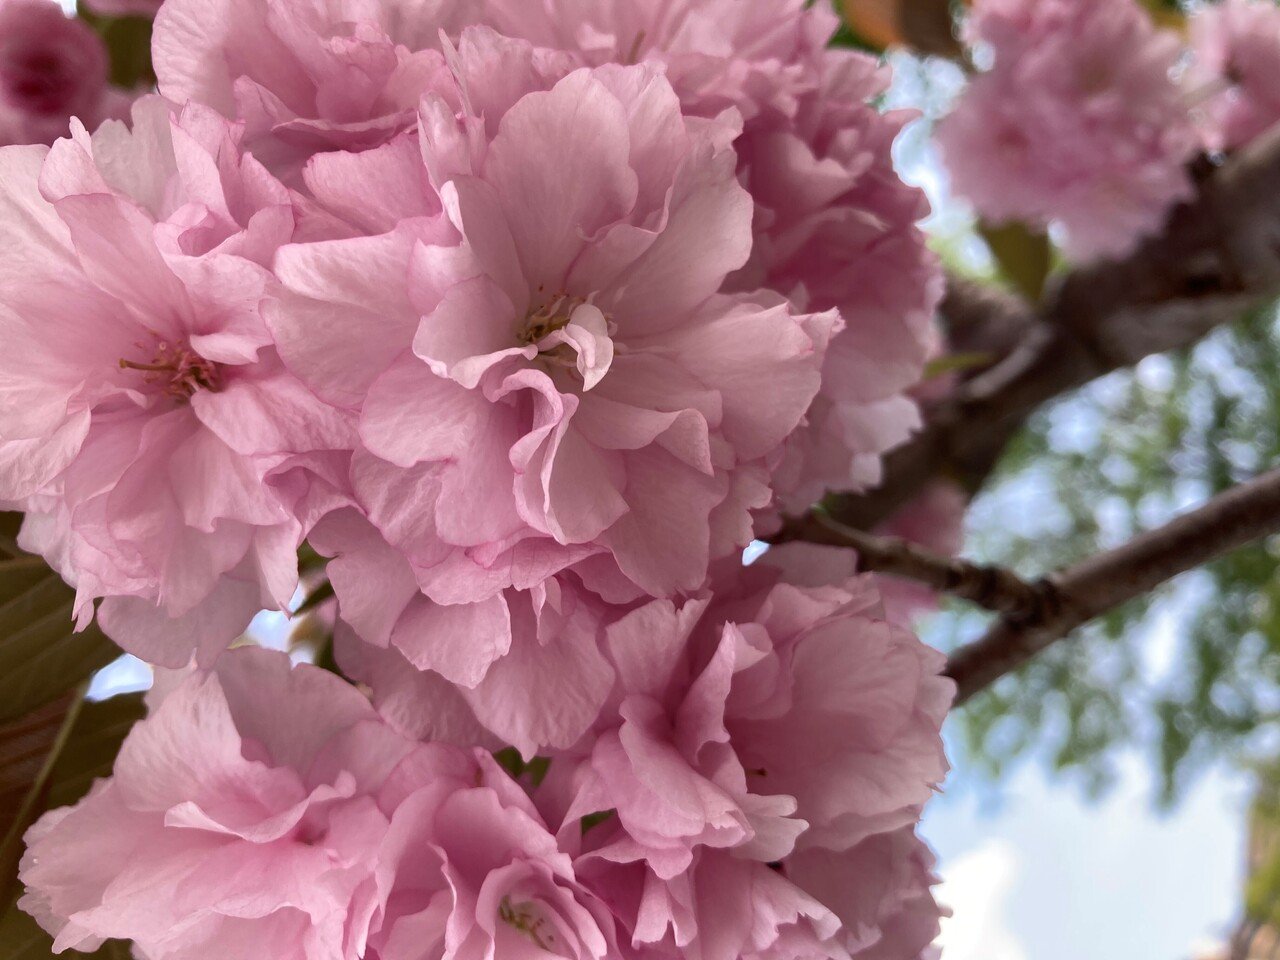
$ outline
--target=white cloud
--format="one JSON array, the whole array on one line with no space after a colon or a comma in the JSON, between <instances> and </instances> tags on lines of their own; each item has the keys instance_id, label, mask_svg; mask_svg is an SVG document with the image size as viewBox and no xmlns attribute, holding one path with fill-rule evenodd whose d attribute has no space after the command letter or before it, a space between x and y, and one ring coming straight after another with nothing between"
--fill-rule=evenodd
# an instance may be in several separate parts
<instances>
[{"instance_id":1,"label":"white cloud","mask_svg":"<svg viewBox=\"0 0 1280 960\"><path fill-rule=\"evenodd\" d=\"M938 899L952 909L953 916L945 919L938 943L942 947L944 960L1027 960L1027 952L1009 927L1007 899L1019 872L1019 862L1013 846L1004 840L992 840L955 860L943 870L943 883L938 889Z\"/></svg>"}]
</instances>

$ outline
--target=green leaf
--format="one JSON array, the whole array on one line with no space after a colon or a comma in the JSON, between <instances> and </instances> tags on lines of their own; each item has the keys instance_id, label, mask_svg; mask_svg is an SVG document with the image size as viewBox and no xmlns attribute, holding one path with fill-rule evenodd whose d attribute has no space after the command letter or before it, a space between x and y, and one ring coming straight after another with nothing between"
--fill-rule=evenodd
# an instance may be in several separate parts
<instances>
[{"instance_id":1,"label":"green leaf","mask_svg":"<svg viewBox=\"0 0 1280 960\"><path fill-rule=\"evenodd\" d=\"M109 79L112 84L128 89L141 85L149 86L155 82L155 76L151 62L152 19L140 16L106 17L93 13L82 1L77 6L77 17L91 27L101 36L108 51L110 64Z\"/></svg>"},{"instance_id":2,"label":"green leaf","mask_svg":"<svg viewBox=\"0 0 1280 960\"><path fill-rule=\"evenodd\" d=\"M21 556L0 561L0 723L22 716L56 699L121 654L113 642L94 624L77 633L72 618L74 592L39 557Z\"/></svg>"},{"instance_id":3,"label":"green leaf","mask_svg":"<svg viewBox=\"0 0 1280 960\"><path fill-rule=\"evenodd\" d=\"M0 945L3 949L3 960L55 960L52 950L52 938L41 929L35 921L13 905L0 914ZM127 942L114 940L106 943L92 954L76 953L64 953L58 956L57 960L72 960L82 957L93 957L102 960L132 960L132 955Z\"/></svg>"},{"instance_id":4,"label":"green leaf","mask_svg":"<svg viewBox=\"0 0 1280 960\"><path fill-rule=\"evenodd\" d=\"M95 779L109 775L124 738L145 712L141 693L122 696L99 702L85 702L82 688L16 721L0 727L0 823L7 825L0 841L0 905L7 905L17 891L17 870L26 830L47 810L74 804L88 792Z\"/></svg>"},{"instance_id":5,"label":"green leaf","mask_svg":"<svg viewBox=\"0 0 1280 960\"><path fill-rule=\"evenodd\" d=\"M147 715L143 694L135 693L84 703L71 735L59 755L49 786L47 806L51 809L76 803L87 793L95 780L110 775L117 754L124 740L134 725Z\"/></svg>"},{"instance_id":6,"label":"green leaf","mask_svg":"<svg viewBox=\"0 0 1280 960\"><path fill-rule=\"evenodd\" d=\"M978 232L986 242L1004 277L1014 288L1032 303L1039 302L1052 264L1052 247L1046 235L1032 231L1025 224L1013 223L995 225L983 221L978 227Z\"/></svg>"},{"instance_id":7,"label":"green leaf","mask_svg":"<svg viewBox=\"0 0 1280 960\"><path fill-rule=\"evenodd\" d=\"M0 731L0 811L7 826L0 840L0 904L8 904L18 893L18 868L23 849L23 836L45 808L49 787L60 752L70 737L83 703L83 691L77 692L7 726Z\"/></svg>"}]
</instances>

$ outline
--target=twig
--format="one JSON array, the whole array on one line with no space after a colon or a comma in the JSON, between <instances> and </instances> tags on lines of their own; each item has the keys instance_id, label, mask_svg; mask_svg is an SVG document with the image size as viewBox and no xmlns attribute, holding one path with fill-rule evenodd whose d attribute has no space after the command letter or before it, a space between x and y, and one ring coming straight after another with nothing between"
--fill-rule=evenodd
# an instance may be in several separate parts
<instances>
[{"instance_id":1,"label":"twig","mask_svg":"<svg viewBox=\"0 0 1280 960\"><path fill-rule=\"evenodd\" d=\"M1013 617L1028 618L1047 616L1056 600L1046 581L1028 582L1006 568L979 564L967 560L935 554L901 538L872 535L843 525L823 515L813 514L786 526L773 543L796 541L851 548L856 552L859 569L908 578L939 591L970 601L992 611Z\"/></svg>"},{"instance_id":2,"label":"twig","mask_svg":"<svg viewBox=\"0 0 1280 960\"><path fill-rule=\"evenodd\" d=\"M1048 577L1046 589L1052 598L1032 615L1007 615L1000 618L984 637L958 649L951 657L946 672L958 683L957 705L1017 668L1056 641L1098 616L1149 592L1174 577L1247 544L1280 532L1280 469L1275 469L1230 489L1163 526L1140 535L1114 550L1104 552Z\"/></svg>"}]
</instances>

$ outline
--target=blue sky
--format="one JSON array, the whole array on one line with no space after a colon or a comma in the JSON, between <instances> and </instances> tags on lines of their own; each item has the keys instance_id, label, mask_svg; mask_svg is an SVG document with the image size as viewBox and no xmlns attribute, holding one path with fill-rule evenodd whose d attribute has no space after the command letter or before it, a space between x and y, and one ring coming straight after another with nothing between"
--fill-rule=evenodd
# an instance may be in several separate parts
<instances>
[{"instance_id":1,"label":"blue sky","mask_svg":"<svg viewBox=\"0 0 1280 960\"><path fill-rule=\"evenodd\" d=\"M1066 782L1050 782L1041 767L1026 767L1003 786L998 806L987 789L971 783L962 768L954 772L945 793L928 808L922 832L938 851L944 883L941 897L957 911L944 930L944 960L1188 960L1213 942L1222 942L1237 913L1241 884L1247 787L1242 777L1219 773L1203 779L1170 815L1155 812L1145 758L1129 758L1121 764L1123 773L1115 790L1102 801L1086 801Z\"/></svg>"}]
</instances>

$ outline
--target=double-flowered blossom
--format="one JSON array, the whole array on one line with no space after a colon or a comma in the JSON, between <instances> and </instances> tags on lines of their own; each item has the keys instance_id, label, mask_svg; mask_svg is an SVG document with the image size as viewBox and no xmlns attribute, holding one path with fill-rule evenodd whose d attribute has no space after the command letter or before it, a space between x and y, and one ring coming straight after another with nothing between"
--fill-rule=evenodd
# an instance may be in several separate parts
<instances>
[{"instance_id":1,"label":"double-flowered blossom","mask_svg":"<svg viewBox=\"0 0 1280 960\"><path fill-rule=\"evenodd\" d=\"M170 0L157 22L156 63L161 92L176 99L197 98L246 123L255 153L290 183L309 155L325 149L362 150L380 145L413 126L419 97L448 85L446 33L453 36L468 24L481 23L537 46L543 75L564 74L573 66L652 64L664 72L686 115L714 119L727 109L736 110L745 123L735 143L740 172L755 205L752 263L729 280L731 290L771 287L811 313L839 307L848 327L830 352L823 393L788 446L788 458L774 485L789 509L801 509L827 489L856 489L877 481L881 454L903 440L919 421L903 390L922 375L928 325L940 294L940 271L916 224L928 210L921 192L902 183L893 170L889 149L910 113L880 113L870 104L887 88L888 73L866 54L826 48L838 22L829 8L799 0L600 0L498 0L480 5L438 0L425 4L299 4L278 0L249 4ZM513 66L509 61L471 59L469 69L491 73ZM515 68L509 90L512 96L523 81ZM472 81L493 86L492 75Z\"/></svg>"},{"instance_id":2,"label":"double-flowered blossom","mask_svg":"<svg viewBox=\"0 0 1280 960\"><path fill-rule=\"evenodd\" d=\"M966 28L969 42L990 47L991 68L975 77L938 133L953 185L987 220L1062 224L1066 252L1078 259L1123 255L1163 224L1172 205L1191 196L1191 181L1185 169L1198 144L1184 96L1171 74L1182 48L1176 34L1156 29L1138 0L978 0Z\"/></svg>"},{"instance_id":3,"label":"double-flowered blossom","mask_svg":"<svg viewBox=\"0 0 1280 960\"><path fill-rule=\"evenodd\" d=\"M891 146L912 112L882 113L870 105L888 89L888 71L866 54L826 47L838 24L829 8L799 0L684 0L657 2L553 0L545 3L492 3L489 17L500 29L593 63L660 62L687 113L710 118L731 105L744 116L743 132L735 142L741 176L755 204L751 261L729 280L730 289L777 289L805 310L839 309L846 326L827 349L822 390L801 428L789 438L786 463L776 472L774 485L787 509L802 510L829 489L849 490L873 485L879 478L881 454L906 439L919 422L915 407L902 393L922 376L934 311L941 295L941 272L917 224L929 211L922 192L903 183L892 167Z\"/></svg>"},{"instance_id":4,"label":"double-flowered blossom","mask_svg":"<svg viewBox=\"0 0 1280 960\"><path fill-rule=\"evenodd\" d=\"M822 389L808 413L806 424L789 439L786 459L774 478L782 505L791 512L801 512L828 490L862 489L879 482L881 455L905 440L921 421L907 390L920 380L934 339L934 314L942 294L942 272L918 225L929 209L923 192L900 181L892 160L893 141L914 115L909 111L881 113L869 105L886 92L889 74L870 57L853 51L826 50L812 59L813 84L786 122L761 122L749 128L737 144L746 183L756 204L756 240L749 265L734 280L781 290L806 309L839 309L846 328L831 339L824 364Z\"/></svg>"},{"instance_id":5,"label":"double-flowered blossom","mask_svg":"<svg viewBox=\"0 0 1280 960\"><path fill-rule=\"evenodd\" d=\"M905 901L927 896L928 882L888 881L909 867L863 846L873 837L909 829L947 769L938 731L953 694L950 682L938 676L943 657L885 618L872 577L855 578L836 586L800 588L778 581L777 570L751 568L738 583L720 582L717 601L653 602L634 611L607 628L604 648L618 675L616 688L590 739L552 759L551 787L570 831L606 811L608 816L588 829L581 858L587 882L617 909L635 942L717 956L716 941L729 934L692 905L699 896L716 895L730 917L756 913L761 906L733 900L785 897L813 924L805 929L837 954L871 946ZM855 848L866 853L868 885L880 892L875 897L839 893L846 854ZM718 893L698 892L700 883L723 884ZM634 900L619 900L630 886Z\"/></svg>"},{"instance_id":6,"label":"double-flowered blossom","mask_svg":"<svg viewBox=\"0 0 1280 960\"><path fill-rule=\"evenodd\" d=\"M170 0L162 5L156 19L153 58L161 94L181 102L194 99L246 124L247 140L268 164L292 169L314 151L326 149L361 149L376 145L413 125L419 98L433 75L446 68L439 47L441 30L460 25L459 13L474 5L460 0L321 2L286 0Z\"/></svg>"},{"instance_id":7,"label":"double-flowered blossom","mask_svg":"<svg viewBox=\"0 0 1280 960\"><path fill-rule=\"evenodd\" d=\"M927 951L940 932L940 917L947 914L937 903L930 888L939 881L933 872L934 855L909 827L867 838L850 851L804 850L789 858L784 867L787 878L808 894L827 905L841 920L849 953L859 960L915 960L929 955Z\"/></svg>"},{"instance_id":8,"label":"double-flowered blossom","mask_svg":"<svg viewBox=\"0 0 1280 960\"><path fill-rule=\"evenodd\" d=\"M1214 151L1240 148L1280 121L1280 7L1268 0L1226 0L1222 3L1197 9L1189 23L1194 60L1189 75L1189 96L1197 107L1197 117L1206 146Z\"/></svg>"},{"instance_id":9,"label":"double-flowered blossom","mask_svg":"<svg viewBox=\"0 0 1280 960\"><path fill-rule=\"evenodd\" d=\"M549 954L573 960L615 957L613 919L602 903L577 882L570 856L559 849L526 794L487 753L407 740L390 728L351 685L310 665L291 668L285 655L244 647L222 656L213 672L194 674L179 682L129 734L110 776L77 805L49 813L31 829L20 875L28 890L21 905L56 937L55 948L92 949L107 938L130 938L150 960L259 960L417 960L424 956L513 958Z\"/></svg>"},{"instance_id":10,"label":"double-flowered blossom","mask_svg":"<svg viewBox=\"0 0 1280 960\"><path fill-rule=\"evenodd\" d=\"M836 313L799 314L776 292L719 293L727 275L745 262L751 247L751 198L736 179L733 116L709 121L684 117L669 82L652 66L582 68L557 80L535 48L470 27L454 55L455 85L422 101L421 142L405 137L358 155L318 157L303 173L317 200L338 212L359 207L374 183L404 205L389 232L284 247L275 264L285 290L267 312L285 363L322 397L358 415L361 445L352 464L353 487L366 517L401 556L415 590L383 605L394 645L454 681L473 687L497 658L547 635L540 622L551 612L588 620L593 594L617 604L699 590L711 562L751 539L751 512L770 503L769 469L819 389L821 349L839 322ZM493 638L451 649L436 636L464 626ZM323 535L316 542L328 553L346 554L366 544ZM355 597L340 573L335 580L343 606L369 608L375 599Z\"/></svg>"},{"instance_id":11,"label":"double-flowered blossom","mask_svg":"<svg viewBox=\"0 0 1280 960\"><path fill-rule=\"evenodd\" d=\"M238 130L208 109L193 104L179 109L153 96L136 104L132 131L114 121L90 136L81 128L52 147L10 147L0 152L0 340L0 498L28 511L23 546L44 554L77 589L82 621L100 597L99 619L117 642L153 663L182 666L196 649L207 661L237 635L259 609L287 605L297 585L296 556L313 486L299 458L313 455L321 473L326 452L350 447L354 430L342 415L317 401L279 362L259 308L276 283L265 264L295 230L289 193L237 146Z\"/></svg>"},{"instance_id":12,"label":"double-flowered blossom","mask_svg":"<svg viewBox=\"0 0 1280 960\"><path fill-rule=\"evenodd\" d=\"M0 144L50 143L68 135L70 118L76 117L91 130L106 118L127 114L130 96L108 85L108 53L102 39L82 20L69 18L55 0L4 0L0 5Z\"/></svg>"}]
</instances>

